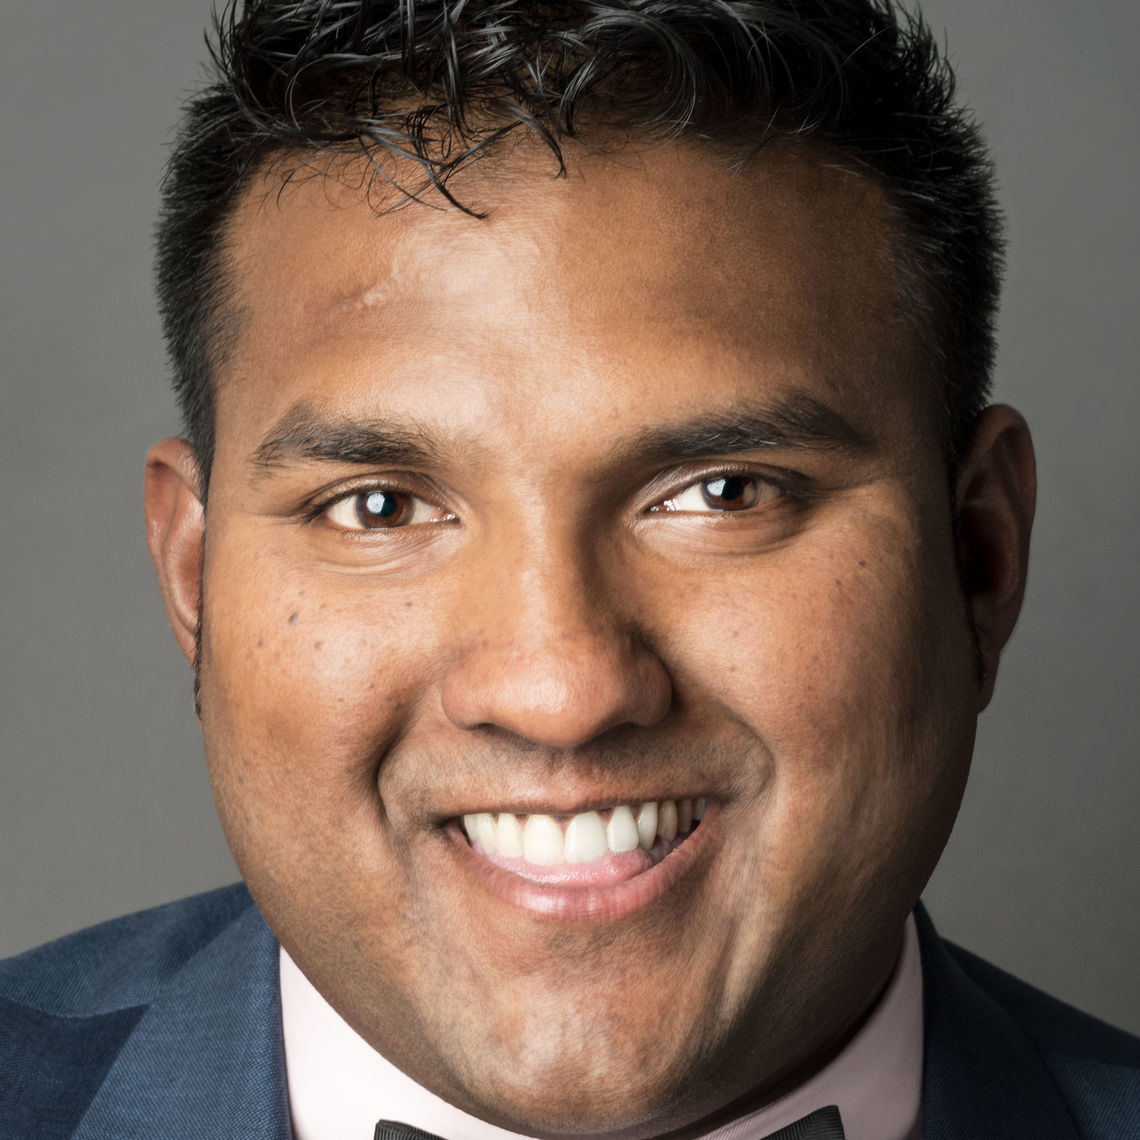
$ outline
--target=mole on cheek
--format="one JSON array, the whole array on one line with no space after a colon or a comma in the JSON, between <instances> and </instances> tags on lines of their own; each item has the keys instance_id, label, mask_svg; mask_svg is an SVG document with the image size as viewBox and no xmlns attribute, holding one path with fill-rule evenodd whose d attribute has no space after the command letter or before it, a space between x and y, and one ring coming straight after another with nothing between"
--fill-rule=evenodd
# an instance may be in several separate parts
<instances>
[{"instance_id":1,"label":"mole on cheek","mask_svg":"<svg viewBox=\"0 0 1140 1140\"><path fill-rule=\"evenodd\" d=\"M288 623L291 625L295 624L298 620L299 616L299 612L295 611L291 613L288 619Z\"/></svg>"}]
</instances>

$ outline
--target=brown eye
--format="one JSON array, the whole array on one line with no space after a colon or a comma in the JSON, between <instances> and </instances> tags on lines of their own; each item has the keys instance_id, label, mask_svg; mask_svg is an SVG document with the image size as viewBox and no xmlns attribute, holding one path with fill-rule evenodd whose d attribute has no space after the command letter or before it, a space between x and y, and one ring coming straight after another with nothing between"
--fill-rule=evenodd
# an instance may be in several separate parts
<instances>
[{"instance_id":1,"label":"brown eye","mask_svg":"<svg viewBox=\"0 0 1140 1140\"><path fill-rule=\"evenodd\" d=\"M407 527L417 524L447 521L453 517L445 510L411 493L387 488L372 488L343 496L327 506L323 513L330 523L341 529L355 532L388 530Z\"/></svg>"},{"instance_id":2,"label":"brown eye","mask_svg":"<svg viewBox=\"0 0 1140 1140\"><path fill-rule=\"evenodd\" d=\"M652 510L657 511L696 514L717 514L740 513L780 498L784 492L776 485L760 477L747 474L723 474L712 476L691 484Z\"/></svg>"},{"instance_id":3,"label":"brown eye","mask_svg":"<svg viewBox=\"0 0 1140 1140\"><path fill-rule=\"evenodd\" d=\"M413 509L409 496L382 490L374 490L352 496L353 512L356 520L365 530L403 525L411 516Z\"/></svg>"},{"instance_id":4,"label":"brown eye","mask_svg":"<svg viewBox=\"0 0 1140 1140\"><path fill-rule=\"evenodd\" d=\"M731 511L744 510L756 505L760 497L758 482L755 478L744 476L718 476L701 482L700 489L703 500L708 506L718 510Z\"/></svg>"}]
</instances>

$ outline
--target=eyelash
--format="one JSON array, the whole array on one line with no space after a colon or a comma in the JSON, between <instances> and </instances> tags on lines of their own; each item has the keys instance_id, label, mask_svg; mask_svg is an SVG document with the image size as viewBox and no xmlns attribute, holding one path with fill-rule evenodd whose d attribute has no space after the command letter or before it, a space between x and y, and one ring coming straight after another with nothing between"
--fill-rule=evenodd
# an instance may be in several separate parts
<instances>
[{"instance_id":1,"label":"eyelash","mask_svg":"<svg viewBox=\"0 0 1140 1140\"><path fill-rule=\"evenodd\" d=\"M710 507L708 511L695 513L718 517L725 517L737 514L748 515L762 510L767 506L774 506L782 500L790 500L801 504L809 500L810 494L805 485L804 477L789 471L778 477L769 472L763 472L736 467L726 466L711 469L689 478L686 482L659 498L649 510L653 513L670 513L662 506L665 502L676 499L693 489L721 478L754 480L763 487L779 493L775 499L736 511L718 511Z\"/></svg>"},{"instance_id":2,"label":"eyelash","mask_svg":"<svg viewBox=\"0 0 1140 1140\"><path fill-rule=\"evenodd\" d=\"M657 497L654 503L643 511L648 514L667 514L663 504L680 496L696 487L720 478L754 479L760 484L780 493L776 499L737 511L718 511L711 508L706 512L693 513L723 517L738 514L752 514L785 498L801 504L811 499L811 493L803 484L803 477L794 472L785 472L783 479L768 473L727 466L710 469L690 477L682 484ZM395 481L373 481L346 488L341 488L308 503L303 509L302 519L305 524L316 522L338 503L360 495L375 492L386 492L413 497L436 506L441 506L431 498ZM347 534L375 534L386 529L399 530L407 527L393 527L356 531L340 528Z\"/></svg>"},{"instance_id":3,"label":"eyelash","mask_svg":"<svg viewBox=\"0 0 1140 1140\"><path fill-rule=\"evenodd\" d=\"M338 503L362 495L377 492L382 492L409 496L428 502L433 501L422 493L393 480L374 480L346 488L341 487L332 492L321 495L304 505L301 517L304 523L312 523L317 521Z\"/></svg>"}]
</instances>

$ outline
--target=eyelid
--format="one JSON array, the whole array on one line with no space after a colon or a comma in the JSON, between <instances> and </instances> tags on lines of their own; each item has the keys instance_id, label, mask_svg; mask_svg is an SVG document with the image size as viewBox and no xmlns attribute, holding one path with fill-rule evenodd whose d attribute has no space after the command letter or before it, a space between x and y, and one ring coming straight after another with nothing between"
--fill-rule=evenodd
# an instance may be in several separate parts
<instances>
[{"instance_id":1,"label":"eyelid","mask_svg":"<svg viewBox=\"0 0 1140 1140\"><path fill-rule=\"evenodd\" d=\"M805 500L811 497L807 478L791 470L776 473L769 469L757 470L746 465L726 463L712 466L695 474L686 473L684 480L669 480L670 490L656 495L648 511L665 513L664 504L702 484L721 477L734 478L751 478L791 499ZM714 514L746 514L763 507L766 503L761 503L756 506L736 512L717 510L711 507L703 513Z\"/></svg>"},{"instance_id":2,"label":"eyelid","mask_svg":"<svg viewBox=\"0 0 1140 1140\"><path fill-rule=\"evenodd\" d=\"M318 492L303 504L300 512L303 523L316 522L338 503L371 492L385 492L408 496L441 511L453 514L442 502L442 495L425 493L422 487L415 489L412 484L423 482L422 478L401 475L397 473L383 476L360 477L359 481L348 485L340 484L335 487ZM355 528L346 528L337 524L330 524L343 531L355 532ZM359 533L369 533L365 527Z\"/></svg>"},{"instance_id":3,"label":"eyelid","mask_svg":"<svg viewBox=\"0 0 1140 1140\"><path fill-rule=\"evenodd\" d=\"M676 471L664 472L654 479L653 500L646 510L650 512L661 511L664 503L705 482L721 477L753 478L793 499L805 500L811 497L808 478L798 472L782 469L777 473L769 469L757 470L743 464L721 463L696 472L685 472L683 478ZM391 492L415 498L455 517L443 503L444 496L432 485L428 492L423 489L424 477L408 473L391 473L381 476L363 476L348 485L342 484L317 492L303 503L299 512L302 521L307 524L320 519L333 506L342 500L373 491ZM708 514L730 514L709 507Z\"/></svg>"}]
</instances>

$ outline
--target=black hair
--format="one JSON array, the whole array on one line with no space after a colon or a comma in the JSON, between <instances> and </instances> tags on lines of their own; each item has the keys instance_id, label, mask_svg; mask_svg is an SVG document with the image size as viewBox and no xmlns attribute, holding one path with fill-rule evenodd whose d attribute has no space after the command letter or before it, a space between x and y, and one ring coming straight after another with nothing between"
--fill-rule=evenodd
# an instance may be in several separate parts
<instances>
[{"instance_id":1,"label":"black hair","mask_svg":"<svg viewBox=\"0 0 1140 1140\"><path fill-rule=\"evenodd\" d=\"M739 162L774 140L803 141L862 171L879 183L894 211L893 247L904 299L939 382L945 455L952 471L989 392L1003 247L991 165L972 115L956 102L954 73L922 18L888 0L567 0L232 0L213 23L210 83L187 104L164 181L157 245L158 297L185 429L199 457L205 494L214 447L214 385L237 330L226 251L226 229L244 189L277 158L312 171L314 159L364 155L386 192L473 212L449 187L452 174L493 152L520 127L546 142L560 172L567 142L688 139L733 150ZM412 160L413 184L394 183L394 156Z\"/></svg>"}]
</instances>

